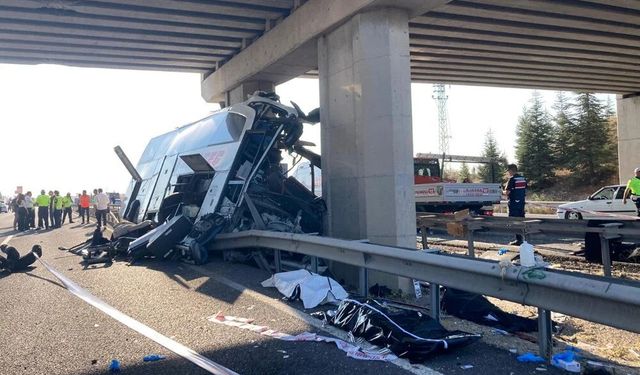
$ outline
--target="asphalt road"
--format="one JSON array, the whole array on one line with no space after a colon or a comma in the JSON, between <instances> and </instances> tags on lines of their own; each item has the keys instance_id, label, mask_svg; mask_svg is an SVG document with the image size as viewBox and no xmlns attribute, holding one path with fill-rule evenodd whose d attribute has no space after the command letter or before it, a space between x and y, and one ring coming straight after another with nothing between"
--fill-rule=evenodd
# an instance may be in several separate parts
<instances>
[{"instance_id":1,"label":"asphalt road","mask_svg":"<svg viewBox=\"0 0 640 375\"><path fill-rule=\"evenodd\" d=\"M44 248L43 258L69 278L96 296L128 315L218 363L242 374L508 374L540 374L535 365L518 363L512 353L487 345L481 341L460 350L439 356L422 365L411 365L404 361L393 363L362 361L349 358L330 343L285 342L240 329L211 323L206 319L220 310L229 315L256 319L256 323L290 334L308 331L329 335L308 322L310 317L302 311L301 304L284 302L274 289L262 288L258 283L270 276L263 271L246 265L226 263L216 259L204 266L195 266L179 263L149 261L132 266L121 260L108 267L101 265L84 267L79 256L56 249L60 246L69 247L88 238L93 228L70 223L58 230L15 234L11 228L12 214L0 214L0 242L8 239L22 253L27 253L36 242ZM71 294L40 264L25 273L0 273L0 374L107 374L108 363L114 358L120 360L123 374L205 374L204 370L114 320ZM141 358L149 354L160 354L168 356L164 361L144 363ZM549 367L545 374L561 373ZM473 365L471 369L462 369L460 365Z\"/></svg>"}]
</instances>

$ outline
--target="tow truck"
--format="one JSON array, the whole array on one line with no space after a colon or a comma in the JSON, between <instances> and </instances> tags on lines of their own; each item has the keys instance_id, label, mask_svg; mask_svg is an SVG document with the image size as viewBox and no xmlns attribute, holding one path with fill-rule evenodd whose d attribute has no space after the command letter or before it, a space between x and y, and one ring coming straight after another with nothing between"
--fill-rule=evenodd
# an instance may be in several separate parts
<instances>
[{"instance_id":1,"label":"tow truck","mask_svg":"<svg viewBox=\"0 0 640 375\"><path fill-rule=\"evenodd\" d=\"M493 205L500 203L501 195L501 187L499 183L458 183L443 178L442 174L445 162L459 162L487 164L493 166L496 162L490 158L483 157L452 155L443 155L419 153L414 157L414 186L417 212L429 212L440 213L453 212L465 209L469 209L472 214L492 216L493 212Z\"/></svg>"},{"instance_id":2,"label":"tow truck","mask_svg":"<svg viewBox=\"0 0 640 375\"><path fill-rule=\"evenodd\" d=\"M442 172L445 162L458 162L477 163L495 165L495 160L484 157L452 155L423 154L419 152L414 159L414 187L417 212L427 212L440 213L453 212L465 209L469 209L472 214L491 216L493 212L493 205L499 203L501 198L501 186L497 183L459 183L442 178ZM304 161L299 164L293 172L293 176L317 195L321 195L321 169L310 166L314 163Z\"/></svg>"}]
</instances>

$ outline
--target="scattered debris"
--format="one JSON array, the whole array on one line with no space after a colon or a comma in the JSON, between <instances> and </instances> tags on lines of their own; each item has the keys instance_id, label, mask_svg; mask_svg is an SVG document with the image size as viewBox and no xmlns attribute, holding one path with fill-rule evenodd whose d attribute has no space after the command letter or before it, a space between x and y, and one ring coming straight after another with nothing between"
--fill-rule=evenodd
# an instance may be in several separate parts
<instances>
[{"instance_id":1,"label":"scattered debris","mask_svg":"<svg viewBox=\"0 0 640 375\"><path fill-rule=\"evenodd\" d=\"M473 365L468 364L466 365L461 365L460 368L464 370L470 369L474 367Z\"/></svg>"},{"instance_id":2,"label":"scattered debris","mask_svg":"<svg viewBox=\"0 0 640 375\"><path fill-rule=\"evenodd\" d=\"M459 318L471 321L480 324L490 326L509 333L520 332L532 332L537 331L538 327L537 320L524 318L516 315L507 313L502 310L493 304L485 297L481 295L447 287L442 299L443 309L448 313Z\"/></svg>"},{"instance_id":3,"label":"scattered debris","mask_svg":"<svg viewBox=\"0 0 640 375\"><path fill-rule=\"evenodd\" d=\"M117 359L113 359L110 363L108 370L112 373L119 373L121 369L120 363Z\"/></svg>"},{"instance_id":4,"label":"scattered debris","mask_svg":"<svg viewBox=\"0 0 640 375\"><path fill-rule=\"evenodd\" d=\"M226 316L219 311L217 314L208 318L209 321L216 323L248 330L270 337L285 341L297 342L301 341L324 342L335 343L336 346L350 357L356 359L363 360L386 361L393 361L398 357L390 353L386 350L365 349L342 340L330 337L323 336L308 332L304 332L295 336L270 329L266 326L259 326L252 323L252 319L241 318L230 316Z\"/></svg>"},{"instance_id":5,"label":"scattered debris","mask_svg":"<svg viewBox=\"0 0 640 375\"><path fill-rule=\"evenodd\" d=\"M325 303L335 303L348 297L348 294L340 284L331 278L315 274L307 270L296 270L298 271L283 272L274 274L268 279L262 282L262 287L276 287L288 300L302 300L305 309L309 309Z\"/></svg>"},{"instance_id":6,"label":"scattered debris","mask_svg":"<svg viewBox=\"0 0 640 375\"><path fill-rule=\"evenodd\" d=\"M145 362L150 362L162 360L166 358L166 356L162 355L155 354L151 354L144 357L143 360Z\"/></svg>"},{"instance_id":7,"label":"scattered debris","mask_svg":"<svg viewBox=\"0 0 640 375\"><path fill-rule=\"evenodd\" d=\"M510 352L513 354L517 354L518 350L516 348L513 348L509 349L509 353Z\"/></svg>"},{"instance_id":8,"label":"scattered debris","mask_svg":"<svg viewBox=\"0 0 640 375\"><path fill-rule=\"evenodd\" d=\"M532 353L528 352L521 355L516 358L519 362L542 363L546 361L541 357Z\"/></svg>"},{"instance_id":9,"label":"scattered debris","mask_svg":"<svg viewBox=\"0 0 640 375\"><path fill-rule=\"evenodd\" d=\"M428 358L438 353L467 345L478 340L482 336L459 331L448 331L439 323L424 313L410 309L402 308L398 305L392 306L373 299L361 301L346 299L340 303L334 317L328 317L324 314L314 314L319 315L330 324L351 333L355 337L361 338L374 345L388 349L399 357L406 358L412 363L423 362Z\"/></svg>"},{"instance_id":10,"label":"scattered debris","mask_svg":"<svg viewBox=\"0 0 640 375\"><path fill-rule=\"evenodd\" d=\"M497 334L505 336L509 336L512 335L508 332L501 329L500 329L494 328L496 329L492 329L491 332Z\"/></svg>"},{"instance_id":11,"label":"scattered debris","mask_svg":"<svg viewBox=\"0 0 640 375\"><path fill-rule=\"evenodd\" d=\"M551 363L552 365L563 369L569 372L580 373L581 369L580 363L576 360L578 357L578 349L570 346L568 346L565 350L552 356Z\"/></svg>"}]
</instances>

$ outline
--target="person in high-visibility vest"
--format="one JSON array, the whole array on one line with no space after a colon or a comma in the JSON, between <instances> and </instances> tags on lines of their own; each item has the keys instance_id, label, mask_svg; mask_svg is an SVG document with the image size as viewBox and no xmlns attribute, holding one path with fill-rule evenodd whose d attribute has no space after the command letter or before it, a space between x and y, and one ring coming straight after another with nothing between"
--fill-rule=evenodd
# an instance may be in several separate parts
<instances>
[{"instance_id":1,"label":"person in high-visibility vest","mask_svg":"<svg viewBox=\"0 0 640 375\"><path fill-rule=\"evenodd\" d=\"M69 192L62 198L63 212L62 220L61 224L63 225L68 214L69 219L69 223L73 223L72 216L72 211L73 199L70 194Z\"/></svg>"},{"instance_id":2,"label":"person in high-visibility vest","mask_svg":"<svg viewBox=\"0 0 640 375\"><path fill-rule=\"evenodd\" d=\"M61 226L61 219L63 207L63 197L61 197L59 191L55 190L57 191L54 191L54 228L60 228Z\"/></svg>"},{"instance_id":3,"label":"person in high-visibility vest","mask_svg":"<svg viewBox=\"0 0 640 375\"><path fill-rule=\"evenodd\" d=\"M38 225L37 229L49 229L49 215L50 195L45 194L45 190L41 190L40 195L36 199L36 204L38 208Z\"/></svg>"},{"instance_id":4,"label":"person in high-visibility vest","mask_svg":"<svg viewBox=\"0 0 640 375\"><path fill-rule=\"evenodd\" d=\"M91 203L91 199L89 195L87 194L86 190L83 190L82 194L79 199L80 215L82 219L82 224L85 224L85 216L86 218L86 224L90 224L89 215L90 207Z\"/></svg>"},{"instance_id":5,"label":"person in high-visibility vest","mask_svg":"<svg viewBox=\"0 0 640 375\"><path fill-rule=\"evenodd\" d=\"M623 204L626 204L628 198L631 197L631 200L635 202L636 207L637 211L637 214L640 218L640 168L635 168L634 172L635 176L629 180L628 180L626 188L624 192L623 199Z\"/></svg>"}]
</instances>

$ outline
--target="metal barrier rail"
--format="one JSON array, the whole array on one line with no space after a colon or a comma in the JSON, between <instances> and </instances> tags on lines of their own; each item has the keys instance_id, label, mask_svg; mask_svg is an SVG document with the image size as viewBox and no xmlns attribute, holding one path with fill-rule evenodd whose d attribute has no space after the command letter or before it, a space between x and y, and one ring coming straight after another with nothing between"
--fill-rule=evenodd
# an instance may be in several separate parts
<instances>
[{"instance_id":1,"label":"metal barrier rail","mask_svg":"<svg viewBox=\"0 0 640 375\"><path fill-rule=\"evenodd\" d=\"M446 228L448 223L457 223L466 229L468 245L468 256L475 256L474 237L474 232L487 230L502 233L522 234L526 238L530 235L544 233L579 234L583 236L587 233L597 233L600 237L602 259L605 276L611 277L611 264L609 240L614 239L620 239L640 241L640 221L623 220L602 224L596 227L588 226L588 221L570 221L559 219L532 219L509 217L469 217L457 221L454 216L450 215L431 214L427 215L417 216L416 223L422 234L423 248L427 243L427 228Z\"/></svg>"},{"instance_id":2,"label":"metal barrier rail","mask_svg":"<svg viewBox=\"0 0 640 375\"><path fill-rule=\"evenodd\" d=\"M258 247L304 254L410 278L430 282L540 308L543 316L549 316L548 311L555 311L594 322L634 332L640 333L638 318L640 314L640 282L584 275L578 273L546 269L539 269L545 277L530 277L529 268L510 265L503 274L498 262L471 258L464 256L443 254L315 236L253 230L217 236L211 248L221 250ZM550 322L546 320L540 333L550 338ZM542 336L541 352L548 354L550 347L542 347L542 343L549 341Z\"/></svg>"}]
</instances>

